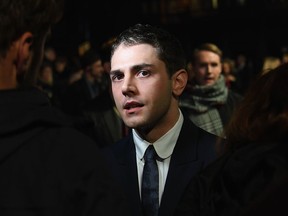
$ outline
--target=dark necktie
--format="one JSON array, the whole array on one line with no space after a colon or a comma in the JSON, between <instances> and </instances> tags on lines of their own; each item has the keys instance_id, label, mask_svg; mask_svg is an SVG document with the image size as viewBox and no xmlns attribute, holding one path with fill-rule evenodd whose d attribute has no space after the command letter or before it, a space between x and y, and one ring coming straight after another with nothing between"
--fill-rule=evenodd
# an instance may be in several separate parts
<instances>
[{"instance_id":1,"label":"dark necktie","mask_svg":"<svg viewBox=\"0 0 288 216\"><path fill-rule=\"evenodd\" d=\"M157 154L154 149L153 145L149 145L149 146L146 150L144 155L145 163L143 171L142 184L142 189L141 193L142 197L142 203L144 216L157 216L158 214L159 202L159 180L158 167L156 162L156 158Z\"/></svg>"}]
</instances>

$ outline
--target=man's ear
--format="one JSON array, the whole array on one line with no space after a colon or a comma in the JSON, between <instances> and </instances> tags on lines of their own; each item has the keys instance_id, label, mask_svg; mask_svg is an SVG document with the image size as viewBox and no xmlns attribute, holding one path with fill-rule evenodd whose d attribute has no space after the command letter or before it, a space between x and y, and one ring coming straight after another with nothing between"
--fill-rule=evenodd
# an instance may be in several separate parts
<instances>
[{"instance_id":1,"label":"man's ear","mask_svg":"<svg viewBox=\"0 0 288 216\"><path fill-rule=\"evenodd\" d=\"M21 71L25 68L26 64L28 61L31 54L30 49L31 51L31 46L33 42L33 34L30 32L25 32L18 40L18 47L16 63L17 71Z\"/></svg>"},{"instance_id":2,"label":"man's ear","mask_svg":"<svg viewBox=\"0 0 288 216\"><path fill-rule=\"evenodd\" d=\"M172 77L172 90L174 95L178 97L179 96L181 95L185 88L188 80L188 74L186 70L184 69L179 69Z\"/></svg>"}]
</instances>

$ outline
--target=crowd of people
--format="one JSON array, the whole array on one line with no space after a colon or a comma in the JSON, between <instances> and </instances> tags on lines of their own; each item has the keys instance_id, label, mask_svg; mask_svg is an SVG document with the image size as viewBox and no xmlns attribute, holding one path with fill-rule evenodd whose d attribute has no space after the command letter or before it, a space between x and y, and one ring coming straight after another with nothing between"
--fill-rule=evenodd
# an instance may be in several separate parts
<instances>
[{"instance_id":1,"label":"crowd of people","mask_svg":"<svg viewBox=\"0 0 288 216\"><path fill-rule=\"evenodd\" d=\"M63 0L1 0L0 6L0 121L1 166L0 201L0 215L47 215L60 216L69 215L170 216L225 216L236 215L243 216L287 213L284 202L287 188L288 170L287 144L288 138L288 64L284 55L272 64L263 64L261 71L254 71L244 55L240 54L235 60L225 55L217 45L210 42L201 44L194 49L191 56L187 56L181 43L173 33L156 26L139 23L125 29L105 46L105 52L89 47L72 59L59 55L53 47L45 45L52 27L63 17Z\"/></svg>"}]
</instances>

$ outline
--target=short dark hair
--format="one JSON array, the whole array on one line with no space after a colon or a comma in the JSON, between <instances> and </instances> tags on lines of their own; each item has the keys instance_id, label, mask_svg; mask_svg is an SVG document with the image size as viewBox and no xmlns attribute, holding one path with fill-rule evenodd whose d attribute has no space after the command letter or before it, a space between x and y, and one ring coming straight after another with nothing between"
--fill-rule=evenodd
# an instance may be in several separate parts
<instances>
[{"instance_id":1,"label":"short dark hair","mask_svg":"<svg viewBox=\"0 0 288 216\"><path fill-rule=\"evenodd\" d=\"M148 44L156 48L158 52L158 58L164 62L167 68L169 75L172 76L177 70L186 68L186 55L182 46L179 40L173 35L167 31L161 28L147 24L137 24L123 31L116 39L112 46L111 57L119 45L123 43L126 46L131 46L139 44Z\"/></svg>"},{"instance_id":2,"label":"short dark hair","mask_svg":"<svg viewBox=\"0 0 288 216\"><path fill-rule=\"evenodd\" d=\"M60 20L62 16L62 11L64 4L64 0L1 0L0 3L0 55L5 56L8 49L14 41L18 39L22 34L28 31L35 35L43 33L49 30L50 26L54 24Z\"/></svg>"}]
</instances>

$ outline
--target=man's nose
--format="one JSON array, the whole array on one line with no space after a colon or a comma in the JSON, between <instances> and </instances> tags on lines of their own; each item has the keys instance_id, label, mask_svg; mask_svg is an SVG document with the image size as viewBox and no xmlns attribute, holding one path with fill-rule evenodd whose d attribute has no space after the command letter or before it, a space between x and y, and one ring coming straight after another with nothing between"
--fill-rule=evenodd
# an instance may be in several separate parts
<instances>
[{"instance_id":1,"label":"man's nose","mask_svg":"<svg viewBox=\"0 0 288 216\"><path fill-rule=\"evenodd\" d=\"M209 75L212 71L212 67L209 65L207 65L206 70Z\"/></svg>"},{"instance_id":2,"label":"man's nose","mask_svg":"<svg viewBox=\"0 0 288 216\"><path fill-rule=\"evenodd\" d=\"M126 96L129 96L135 94L136 89L134 81L132 76L125 76L123 80L122 89L122 94Z\"/></svg>"}]
</instances>

